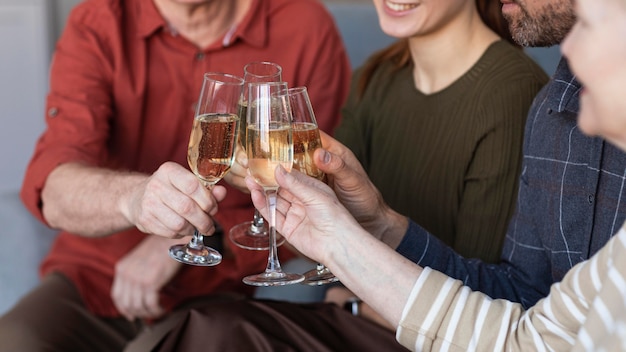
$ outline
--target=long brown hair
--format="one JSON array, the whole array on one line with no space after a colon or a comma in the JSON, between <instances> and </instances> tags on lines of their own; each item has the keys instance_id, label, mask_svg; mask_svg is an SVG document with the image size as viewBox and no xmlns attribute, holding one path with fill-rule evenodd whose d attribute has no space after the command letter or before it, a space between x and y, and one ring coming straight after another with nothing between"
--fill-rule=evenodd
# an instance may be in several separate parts
<instances>
[{"instance_id":1,"label":"long brown hair","mask_svg":"<svg viewBox=\"0 0 626 352\"><path fill-rule=\"evenodd\" d=\"M401 39L387 47L373 54L367 61L363 67L361 76L357 86L357 90L359 98L363 96L368 84L377 68L384 62L391 61L394 65L394 70L398 70L411 64L411 57L408 43L408 39ZM476 0L476 6L479 14L483 22L492 30L501 37L517 47L521 46L514 42L509 31L508 24L504 18L501 11L501 4L499 0Z\"/></svg>"}]
</instances>

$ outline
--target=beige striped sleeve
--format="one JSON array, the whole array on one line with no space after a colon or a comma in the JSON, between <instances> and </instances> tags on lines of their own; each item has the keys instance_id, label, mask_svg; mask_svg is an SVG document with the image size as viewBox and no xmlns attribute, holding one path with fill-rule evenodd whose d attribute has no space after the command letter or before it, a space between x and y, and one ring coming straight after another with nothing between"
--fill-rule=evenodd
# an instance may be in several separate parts
<instances>
[{"instance_id":1,"label":"beige striped sleeve","mask_svg":"<svg viewBox=\"0 0 626 352\"><path fill-rule=\"evenodd\" d=\"M418 279L405 306L397 332L397 340L409 349L417 351L470 351L474 350L491 351L532 349L537 351L548 350L570 350L582 335L588 335L583 349L587 349L598 340L597 336L605 335L612 324L619 327L619 319L606 315L610 312L617 311L625 312L624 305L626 301L626 281L624 277L625 265L615 267L613 259L621 257L626 265L626 250L624 244L626 231L622 231L591 259L572 268L561 283L553 285L549 297L538 302L536 306L525 312L521 305L504 300L493 300L479 292L473 292L459 282L426 267ZM613 291L611 298L603 302L600 292ZM590 317L601 322L589 325ZM620 286L622 291L612 287Z\"/></svg>"},{"instance_id":2,"label":"beige striped sleeve","mask_svg":"<svg viewBox=\"0 0 626 352\"><path fill-rule=\"evenodd\" d=\"M473 292L459 281L450 278L439 272L425 268L416 283L403 313L397 332L397 340L406 347L415 351L435 351L502 350L507 342L508 331L512 328L512 322L522 315L523 311L520 305L503 300L492 300L484 294L477 292Z\"/></svg>"},{"instance_id":3,"label":"beige striped sleeve","mask_svg":"<svg viewBox=\"0 0 626 352\"><path fill-rule=\"evenodd\" d=\"M601 281L601 289L593 303L586 320L578 335L574 351L626 351L626 231L624 227L616 237L611 241L613 246L611 254L607 260L608 270L604 271L605 275L603 276L602 267L598 265L598 275Z\"/></svg>"}]
</instances>

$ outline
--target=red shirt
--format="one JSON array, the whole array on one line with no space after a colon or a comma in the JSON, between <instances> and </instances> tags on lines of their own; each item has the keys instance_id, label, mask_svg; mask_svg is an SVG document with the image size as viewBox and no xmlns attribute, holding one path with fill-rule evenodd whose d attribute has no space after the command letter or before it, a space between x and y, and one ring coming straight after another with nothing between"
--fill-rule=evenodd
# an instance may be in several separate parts
<instances>
[{"instance_id":1,"label":"red shirt","mask_svg":"<svg viewBox=\"0 0 626 352\"><path fill-rule=\"evenodd\" d=\"M339 109L347 94L350 76L349 64L341 38L332 18L321 3L311 0L254 0L248 13L241 23L222 39L202 50L171 31L151 0L88 0L76 6L57 45L50 72L50 90L47 100L46 130L38 142L25 176L21 196L28 209L43 222L40 193L48 175L59 164L78 161L107 168L153 173L164 161L174 161L186 166L187 142L194 112L193 106L198 97L204 72L219 71L243 76L243 66L250 61L273 61L283 66L283 79L292 87L304 85L308 87L320 128L331 132L339 118ZM100 238L87 238L61 231L41 267L41 275L56 271L61 272L74 282L88 307L96 314L107 316L118 315L110 296L115 263L147 236L136 229ZM225 240L235 256L212 268L184 266L179 273L162 291L161 304L169 309L190 297L221 291L251 293L252 289L241 282L243 276L264 270L268 252L241 249ZM216 219L227 233L231 227L252 218L253 208L249 195L228 186L228 196L220 205Z\"/></svg>"}]
</instances>

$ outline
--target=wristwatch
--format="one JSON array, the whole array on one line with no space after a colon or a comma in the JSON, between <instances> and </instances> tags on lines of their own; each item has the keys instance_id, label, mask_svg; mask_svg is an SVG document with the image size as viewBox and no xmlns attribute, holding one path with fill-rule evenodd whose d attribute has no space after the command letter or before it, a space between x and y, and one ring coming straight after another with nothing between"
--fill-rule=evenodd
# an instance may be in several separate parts
<instances>
[{"instance_id":1,"label":"wristwatch","mask_svg":"<svg viewBox=\"0 0 626 352\"><path fill-rule=\"evenodd\" d=\"M357 297L350 297L344 304L343 308L349 312L354 316L359 316L360 314L362 300L361 300Z\"/></svg>"}]
</instances>

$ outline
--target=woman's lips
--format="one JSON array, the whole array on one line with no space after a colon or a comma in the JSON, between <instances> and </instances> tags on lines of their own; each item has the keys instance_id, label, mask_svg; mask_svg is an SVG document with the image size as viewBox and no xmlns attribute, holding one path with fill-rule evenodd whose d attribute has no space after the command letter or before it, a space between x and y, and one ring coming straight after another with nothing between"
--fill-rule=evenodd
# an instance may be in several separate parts
<instances>
[{"instance_id":1,"label":"woman's lips","mask_svg":"<svg viewBox=\"0 0 626 352\"><path fill-rule=\"evenodd\" d=\"M408 11L417 7L418 5L419 4L399 3L389 1L385 1L385 3L386 7L387 7L393 11L397 12L401 12Z\"/></svg>"}]
</instances>

